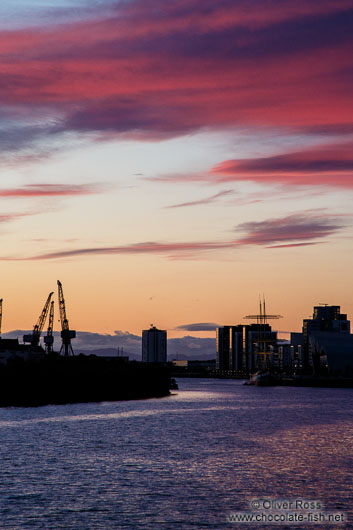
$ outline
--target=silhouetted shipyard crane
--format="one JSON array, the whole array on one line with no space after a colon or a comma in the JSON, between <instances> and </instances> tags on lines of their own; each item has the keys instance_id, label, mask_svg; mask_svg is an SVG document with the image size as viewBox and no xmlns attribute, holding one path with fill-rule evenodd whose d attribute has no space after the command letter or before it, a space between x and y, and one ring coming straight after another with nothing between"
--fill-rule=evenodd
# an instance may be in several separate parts
<instances>
[{"instance_id":1,"label":"silhouetted shipyard crane","mask_svg":"<svg viewBox=\"0 0 353 530\"><path fill-rule=\"evenodd\" d=\"M66 314L65 301L64 299L62 285L58 279L57 283L58 287L58 295L60 316L62 331L61 330L62 345L59 353L63 352L65 356L68 356L69 354L74 355L71 343L71 339L76 338L76 331L69 329L69 323Z\"/></svg>"},{"instance_id":2,"label":"silhouetted shipyard crane","mask_svg":"<svg viewBox=\"0 0 353 530\"><path fill-rule=\"evenodd\" d=\"M47 316L52 295L55 293L51 292L49 294L42 311L41 315L40 315L36 324L33 329L32 334L28 334L23 336L23 341L26 343L30 343L33 348L39 346L40 338Z\"/></svg>"},{"instance_id":3,"label":"silhouetted shipyard crane","mask_svg":"<svg viewBox=\"0 0 353 530\"><path fill-rule=\"evenodd\" d=\"M44 338L46 353L49 354L53 353L53 347L54 339L53 335L54 315L54 301L52 301L50 307L49 315L49 319L47 331L47 335Z\"/></svg>"}]
</instances>

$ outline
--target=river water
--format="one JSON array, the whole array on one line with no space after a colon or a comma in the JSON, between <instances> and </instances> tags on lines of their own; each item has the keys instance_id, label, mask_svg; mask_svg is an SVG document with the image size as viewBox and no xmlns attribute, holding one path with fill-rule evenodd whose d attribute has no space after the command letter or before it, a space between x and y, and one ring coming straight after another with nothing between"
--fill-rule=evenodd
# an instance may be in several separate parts
<instances>
[{"instance_id":1,"label":"river water","mask_svg":"<svg viewBox=\"0 0 353 530\"><path fill-rule=\"evenodd\" d=\"M353 389L337 389L268 387L250 387L233 380L179 379L179 390L167 398L138 401L0 409L0 529L88 529L181 530L237 528L353 528L353 407ZM247 524L229 522L230 515L238 512L274 514L278 509L267 503L299 500L318 500L325 513L341 514L346 523L313 523ZM250 507L253 500L260 500L260 508Z\"/></svg>"}]
</instances>

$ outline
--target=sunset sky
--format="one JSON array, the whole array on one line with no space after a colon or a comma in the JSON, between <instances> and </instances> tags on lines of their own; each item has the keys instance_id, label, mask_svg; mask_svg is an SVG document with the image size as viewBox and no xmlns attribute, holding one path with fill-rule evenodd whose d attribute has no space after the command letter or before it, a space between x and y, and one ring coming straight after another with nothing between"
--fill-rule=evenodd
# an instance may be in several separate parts
<instances>
[{"instance_id":1,"label":"sunset sky","mask_svg":"<svg viewBox=\"0 0 353 530\"><path fill-rule=\"evenodd\" d=\"M110 334L120 330L138 334L152 323L168 331L170 338L188 334L212 338L214 324L238 324L246 314L257 312L259 296L265 296L269 312L284 315L274 328L297 331L318 303L338 304L353 320L353 212L353 109L352 100L353 0L87 0L1 0L0 8L1 282L0 296L4 299L3 332L33 327L50 291L56 291L56 280L62 281L71 329Z\"/></svg>"}]
</instances>

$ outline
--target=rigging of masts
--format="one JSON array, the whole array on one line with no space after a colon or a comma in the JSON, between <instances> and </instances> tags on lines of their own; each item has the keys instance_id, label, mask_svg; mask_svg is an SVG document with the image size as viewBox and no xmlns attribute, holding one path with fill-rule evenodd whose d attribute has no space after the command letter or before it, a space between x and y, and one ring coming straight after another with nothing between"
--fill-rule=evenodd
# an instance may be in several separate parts
<instances>
[{"instance_id":1,"label":"rigging of masts","mask_svg":"<svg viewBox=\"0 0 353 530\"><path fill-rule=\"evenodd\" d=\"M247 319L256 320L257 324L264 325L267 323L267 320L272 319L278 319L283 317L280 315L276 315L266 314L266 310L265 301L264 299L262 303L260 299L259 306L260 304L260 310L259 314L253 315L248 315L243 318Z\"/></svg>"},{"instance_id":2,"label":"rigging of masts","mask_svg":"<svg viewBox=\"0 0 353 530\"><path fill-rule=\"evenodd\" d=\"M33 348L39 346L40 338L47 316L49 309L51 298L54 293L52 292L49 294L42 311L38 319L38 320L33 329L32 334L28 334L23 336L23 341L26 343L30 343Z\"/></svg>"},{"instance_id":3,"label":"rigging of masts","mask_svg":"<svg viewBox=\"0 0 353 530\"><path fill-rule=\"evenodd\" d=\"M257 326L257 336L258 350L256 353L264 356L264 360L266 361L266 356L269 352L267 350L267 343L272 343L273 339L269 335L269 331L266 327L268 320L273 319L278 319L283 317L280 315L266 314L266 305L264 297L263 301L259 300L259 314L255 315L248 315L244 317L245 319L256 320Z\"/></svg>"},{"instance_id":4,"label":"rigging of masts","mask_svg":"<svg viewBox=\"0 0 353 530\"><path fill-rule=\"evenodd\" d=\"M70 355L74 355L71 343L71 339L76 338L76 331L69 329L69 323L66 314L66 310L65 303L62 286L61 282L58 279L57 283L58 287L58 299L60 315L61 324L62 332L61 330L62 345L60 351L62 353L66 356Z\"/></svg>"},{"instance_id":5,"label":"rigging of masts","mask_svg":"<svg viewBox=\"0 0 353 530\"><path fill-rule=\"evenodd\" d=\"M54 339L53 335L54 315L54 301L52 301L50 307L49 316L49 320L48 324L47 333L44 339L46 353L49 354L53 353L53 347Z\"/></svg>"}]
</instances>

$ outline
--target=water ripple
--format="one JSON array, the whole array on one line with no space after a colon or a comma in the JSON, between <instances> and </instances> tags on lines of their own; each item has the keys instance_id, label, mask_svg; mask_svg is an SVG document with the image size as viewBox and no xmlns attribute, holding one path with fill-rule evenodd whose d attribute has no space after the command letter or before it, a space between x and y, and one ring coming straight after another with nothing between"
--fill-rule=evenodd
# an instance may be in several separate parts
<instances>
[{"instance_id":1,"label":"water ripple","mask_svg":"<svg viewBox=\"0 0 353 530\"><path fill-rule=\"evenodd\" d=\"M180 391L169 398L127 402L60 405L34 408L0 409L1 442L0 447L0 528L12 530L28 529L125 530L175 530L237 528L234 524L227 523L227 514L239 510L249 511L249 500L256 498L311 498L321 500L326 510L343 511L352 519L353 458L352 454L353 430L352 393L350 389L255 388L245 387L238 381L179 380ZM350 521L344 528L353 528Z\"/></svg>"}]
</instances>

